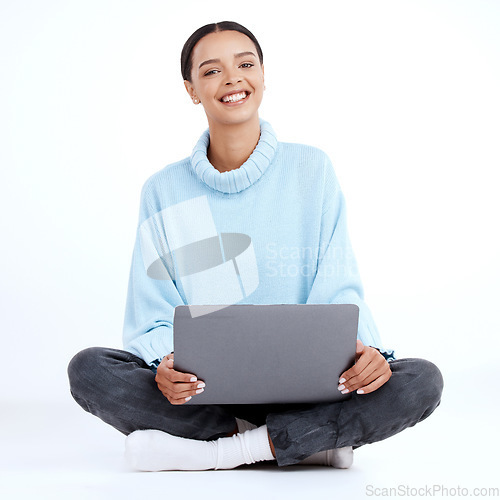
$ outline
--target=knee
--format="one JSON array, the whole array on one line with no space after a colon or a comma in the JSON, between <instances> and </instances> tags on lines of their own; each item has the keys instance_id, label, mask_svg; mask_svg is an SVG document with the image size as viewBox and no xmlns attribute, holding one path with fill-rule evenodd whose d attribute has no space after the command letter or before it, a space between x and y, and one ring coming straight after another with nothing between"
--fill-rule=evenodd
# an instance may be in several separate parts
<instances>
[{"instance_id":1,"label":"knee","mask_svg":"<svg viewBox=\"0 0 500 500\"><path fill-rule=\"evenodd\" d=\"M433 407L433 410L440 402L444 384L444 382L442 374L438 367L433 363L424 359L417 359L417 366L420 374L419 378L419 382L424 388L422 396L423 400L427 402L427 405Z\"/></svg>"},{"instance_id":2,"label":"knee","mask_svg":"<svg viewBox=\"0 0 500 500\"><path fill-rule=\"evenodd\" d=\"M90 347L78 352L69 362L67 370L70 387L70 391L74 397L83 397L86 390L96 384L99 377L99 368L102 364L104 356L103 348L97 347Z\"/></svg>"},{"instance_id":3,"label":"knee","mask_svg":"<svg viewBox=\"0 0 500 500\"><path fill-rule=\"evenodd\" d=\"M440 403L444 384L443 377L438 367L433 363L427 360L419 358L408 358L403 360L402 363L395 371L401 371L405 373L401 394L406 406L413 406L421 415L420 421L431 414Z\"/></svg>"}]
</instances>

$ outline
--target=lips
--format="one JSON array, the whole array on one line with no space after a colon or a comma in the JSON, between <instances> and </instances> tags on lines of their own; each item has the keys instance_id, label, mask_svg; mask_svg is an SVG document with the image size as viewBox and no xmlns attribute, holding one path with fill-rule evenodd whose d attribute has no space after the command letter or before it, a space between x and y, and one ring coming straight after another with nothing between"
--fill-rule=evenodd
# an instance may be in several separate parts
<instances>
[{"instance_id":1,"label":"lips","mask_svg":"<svg viewBox=\"0 0 500 500\"><path fill-rule=\"evenodd\" d=\"M220 99L221 102L226 103L234 103L242 101L246 99L250 94L251 93L245 90L236 90L222 96Z\"/></svg>"}]
</instances>

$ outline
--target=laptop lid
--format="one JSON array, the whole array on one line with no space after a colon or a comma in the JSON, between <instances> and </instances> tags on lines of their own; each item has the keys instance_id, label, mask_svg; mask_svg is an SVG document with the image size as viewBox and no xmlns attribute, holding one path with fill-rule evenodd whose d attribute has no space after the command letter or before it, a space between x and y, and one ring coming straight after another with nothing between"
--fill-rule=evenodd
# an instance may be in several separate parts
<instances>
[{"instance_id":1,"label":"laptop lid","mask_svg":"<svg viewBox=\"0 0 500 500\"><path fill-rule=\"evenodd\" d=\"M337 390L339 375L354 364L358 325L359 307L354 304L272 304L266 305L239 304L226 306L196 305L181 305L174 308L174 370L194 374L206 383L205 391L184 404L254 404L331 402L348 398L350 394L343 395Z\"/></svg>"}]
</instances>

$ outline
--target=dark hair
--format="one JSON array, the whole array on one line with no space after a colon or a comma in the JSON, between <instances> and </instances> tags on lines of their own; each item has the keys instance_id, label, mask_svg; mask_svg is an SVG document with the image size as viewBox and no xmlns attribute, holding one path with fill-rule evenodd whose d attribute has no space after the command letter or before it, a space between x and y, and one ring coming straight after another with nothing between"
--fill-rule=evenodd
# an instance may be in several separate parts
<instances>
[{"instance_id":1,"label":"dark hair","mask_svg":"<svg viewBox=\"0 0 500 500\"><path fill-rule=\"evenodd\" d=\"M223 21L221 22L208 24L198 29L188 38L183 47L181 55L181 71L183 79L191 82L192 62L191 54L193 49L199 40L211 33L223 31L236 31L242 33L252 40L256 48L261 66L263 63L263 55L262 50L255 36L246 28L238 23L230 21Z\"/></svg>"}]
</instances>

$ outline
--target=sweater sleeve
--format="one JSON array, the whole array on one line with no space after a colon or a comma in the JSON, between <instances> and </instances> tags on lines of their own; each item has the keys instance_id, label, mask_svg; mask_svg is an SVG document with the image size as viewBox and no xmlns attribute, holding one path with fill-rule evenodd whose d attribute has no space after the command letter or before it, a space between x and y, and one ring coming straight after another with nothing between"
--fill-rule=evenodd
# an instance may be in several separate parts
<instances>
[{"instance_id":1,"label":"sweater sleeve","mask_svg":"<svg viewBox=\"0 0 500 500\"><path fill-rule=\"evenodd\" d=\"M395 359L393 350L384 349L379 333L371 313L364 300L364 292L348 233L345 200L330 161L326 156L325 163L325 195L321 225L320 240L318 255L318 265L315 277L306 303L357 304L359 309L358 338L366 345L377 348L388 361Z\"/></svg>"},{"instance_id":2,"label":"sweater sleeve","mask_svg":"<svg viewBox=\"0 0 500 500\"><path fill-rule=\"evenodd\" d=\"M158 264L165 264L168 258L162 245L161 229L156 222L154 204L151 200L151 196L147 181L141 192L140 213L130 271L123 329L123 345L125 350L138 356L151 366L155 365L154 360L160 360L166 355L173 351L173 314L175 306L184 303L175 285L175 272L164 272L162 276L158 276ZM156 262L156 272L153 270ZM168 269L166 264L162 269Z\"/></svg>"}]
</instances>

